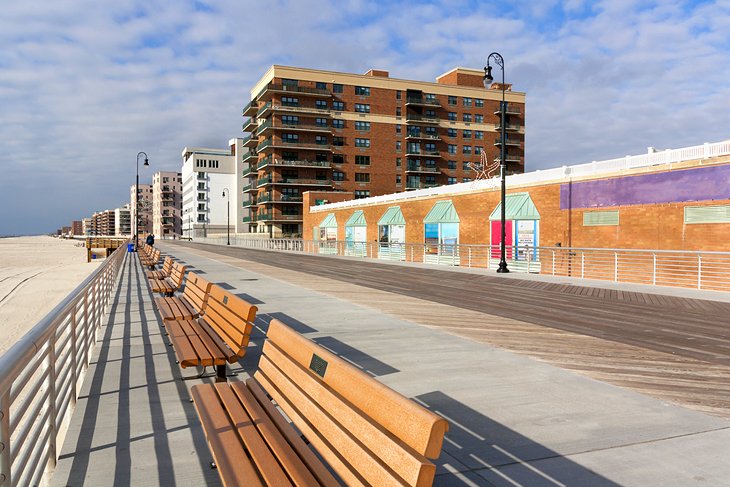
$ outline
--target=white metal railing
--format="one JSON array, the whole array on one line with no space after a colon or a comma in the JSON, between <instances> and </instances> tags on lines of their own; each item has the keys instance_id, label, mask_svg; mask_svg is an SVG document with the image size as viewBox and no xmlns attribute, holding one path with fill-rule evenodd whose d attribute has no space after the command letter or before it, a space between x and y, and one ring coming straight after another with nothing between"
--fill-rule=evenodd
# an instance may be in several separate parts
<instances>
[{"instance_id":1,"label":"white metal railing","mask_svg":"<svg viewBox=\"0 0 730 487\"><path fill-rule=\"evenodd\" d=\"M725 291L730 291L730 252L615 249L511 246L506 249L508 268L514 272L524 272L548 275L631 283ZM347 256L418 263L496 269L500 259L499 245L430 245L419 243L396 244L371 242L323 241L309 241L298 239L278 239L250 238L240 235L231 235L231 246L278 251L299 252L316 255ZM194 242L226 245L226 235L206 238L195 238Z\"/></svg>"},{"instance_id":2,"label":"white metal railing","mask_svg":"<svg viewBox=\"0 0 730 487\"><path fill-rule=\"evenodd\" d=\"M572 178L610 173L628 169L663 164L670 164L684 161L705 159L719 156L730 155L730 140L677 149L669 149L661 151L652 150L645 154L630 156L614 159L560 167L507 176L507 181L510 187L560 180L568 180ZM500 179L496 178L478 180L470 182L378 196L314 206L310 208L311 213L328 212L336 209L392 203L410 199L439 196L498 188Z\"/></svg>"},{"instance_id":3,"label":"white metal railing","mask_svg":"<svg viewBox=\"0 0 730 487\"><path fill-rule=\"evenodd\" d=\"M127 246L118 248L104 263L0 358L0 483L1 487L39 485L48 466L54 466L86 372L98 330L105 314L105 307L113 292L126 252Z\"/></svg>"}]
</instances>

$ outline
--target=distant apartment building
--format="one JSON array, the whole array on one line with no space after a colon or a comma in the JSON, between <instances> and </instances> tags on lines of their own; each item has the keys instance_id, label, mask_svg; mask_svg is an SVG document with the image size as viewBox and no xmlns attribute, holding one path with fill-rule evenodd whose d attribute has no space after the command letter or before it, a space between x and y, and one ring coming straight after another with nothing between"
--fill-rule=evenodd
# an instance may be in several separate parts
<instances>
[{"instance_id":1,"label":"distant apartment building","mask_svg":"<svg viewBox=\"0 0 730 487\"><path fill-rule=\"evenodd\" d=\"M115 228L114 235L121 236L129 236L132 234L131 215L131 206L127 204L123 206L114 210L115 214Z\"/></svg>"},{"instance_id":2,"label":"distant apartment building","mask_svg":"<svg viewBox=\"0 0 730 487\"><path fill-rule=\"evenodd\" d=\"M103 210L105 211L96 212L92 217L92 223L93 235L98 236L111 236L115 235L115 210Z\"/></svg>"},{"instance_id":3,"label":"distant apartment building","mask_svg":"<svg viewBox=\"0 0 730 487\"><path fill-rule=\"evenodd\" d=\"M251 209L250 230L275 236L301 235L302 231L302 194L306 191L351 191L356 199L435 186L468 182L476 177L475 164L481 163L483 152L487 162L492 163L500 157L501 106L502 84L484 89L482 70L456 68L438 77L435 83L390 78L387 71L371 70L363 75L280 66L272 66L251 91L251 101L245 106L243 131L251 134L242 141L249 151L244 157L244 207ZM508 174L524 173L525 94L514 91L506 84L506 161Z\"/></svg>"},{"instance_id":4,"label":"distant apartment building","mask_svg":"<svg viewBox=\"0 0 730 487\"><path fill-rule=\"evenodd\" d=\"M92 224L93 218L89 217L91 218L83 218L82 221L82 231L84 236L89 236L94 234L93 232L93 228Z\"/></svg>"},{"instance_id":5,"label":"distant apartment building","mask_svg":"<svg viewBox=\"0 0 730 487\"><path fill-rule=\"evenodd\" d=\"M235 232L235 223L239 204L237 199L240 169L237 169L236 156L231 154L232 149L186 148L182 151L182 235L187 238L204 237L211 235L225 234L229 227L231 232ZM223 196L225 190L231 193Z\"/></svg>"},{"instance_id":6,"label":"distant apartment building","mask_svg":"<svg viewBox=\"0 0 730 487\"><path fill-rule=\"evenodd\" d=\"M178 239L182 234L182 173L178 172L158 172L153 175L152 184L152 232L157 238L166 239Z\"/></svg>"},{"instance_id":7,"label":"distant apartment building","mask_svg":"<svg viewBox=\"0 0 730 487\"><path fill-rule=\"evenodd\" d=\"M80 236L84 235L83 227L82 222L81 220L75 220L71 222L71 232L73 236Z\"/></svg>"},{"instance_id":8,"label":"distant apartment building","mask_svg":"<svg viewBox=\"0 0 730 487\"><path fill-rule=\"evenodd\" d=\"M146 184L139 184L139 218L138 222L139 228L138 235L144 235L152 233L152 202L153 198L152 189L152 185ZM135 184L130 187L131 230L130 234L134 234L136 217L135 198Z\"/></svg>"}]
</instances>

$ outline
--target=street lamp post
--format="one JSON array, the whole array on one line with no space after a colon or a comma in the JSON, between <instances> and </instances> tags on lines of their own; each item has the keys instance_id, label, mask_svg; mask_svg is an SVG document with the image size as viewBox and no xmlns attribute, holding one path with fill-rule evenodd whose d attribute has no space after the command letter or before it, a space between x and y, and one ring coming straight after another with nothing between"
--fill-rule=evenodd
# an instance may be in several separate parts
<instances>
[{"instance_id":1,"label":"street lamp post","mask_svg":"<svg viewBox=\"0 0 730 487\"><path fill-rule=\"evenodd\" d=\"M488 89L494 81L491 72L492 68L489 63L492 58L495 63L500 66L502 73L502 82L501 86L502 94L502 100L500 106L500 161L501 183L501 228L500 251L500 262L496 273L509 273L506 260L505 244L506 238L506 149L505 122L506 103L505 98L505 82L504 61L502 56L496 52L491 52L487 59L487 65L484 69L485 74L483 80L484 86Z\"/></svg>"},{"instance_id":2,"label":"street lamp post","mask_svg":"<svg viewBox=\"0 0 730 487\"><path fill-rule=\"evenodd\" d=\"M223 191L222 196L227 196L228 197L227 202L227 245L230 245L230 192L228 188L225 188Z\"/></svg>"},{"instance_id":3,"label":"street lamp post","mask_svg":"<svg viewBox=\"0 0 730 487\"><path fill-rule=\"evenodd\" d=\"M139 228L138 230L139 220L139 159L140 155L144 155L144 166L149 166L148 155L144 152L140 151L137 155L136 164L136 174L135 197L135 236L134 245L135 251L137 250L139 234Z\"/></svg>"}]
</instances>

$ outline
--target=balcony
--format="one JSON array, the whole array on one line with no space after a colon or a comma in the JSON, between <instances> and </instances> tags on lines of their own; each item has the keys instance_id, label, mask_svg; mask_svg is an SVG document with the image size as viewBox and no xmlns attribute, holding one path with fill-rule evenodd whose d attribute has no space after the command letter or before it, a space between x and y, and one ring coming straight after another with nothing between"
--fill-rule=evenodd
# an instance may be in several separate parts
<instances>
[{"instance_id":1,"label":"balcony","mask_svg":"<svg viewBox=\"0 0 730 487\"><path fill-rule=\"evenodd\" d=\"M251 166L247 166L249 167L244 168L242 172L242 176L243 178L250 177L250 176L255 175L255 168Z\"/></svg>"},{"instance_id":2,"label":"balcony","mask_svg":"<svg viewBox=\"0 0 730 487\"><path fill-rule=\"evenodd\" d=\"M406 136L406 139L421 140L441 140L441 137L437 134L429 134L420 132L411 132L409 131Z\"/></svg>"},{"instance_id":3,"label":"balcony","mask_svg":"<svg viewBox=\"0 0 730 487\"><path fill-rule=\"evenodd\" d=\"M242 188L242 192L246 193L247 192L256 192L257 190L257 188L255 184L253 183L246 185Z\"/></svg>"},{"instance_id":4,"label":"balcony","mask_svg":"<svg viewBox=\"0 0 730 487\"><path fill-rule=\"evenodd\" d=\"M243 116L253 117L254 116L258 107L257 106L257 100L253 100L250 102L243 108L242 113Z\"/></svg>"},{"instance_id":5,"label":"balcony","mask_svg":"<svg viewBox=\"0 0 730 487\"><path fill-rule=\"evenodd\" d=\"M507 105L505 113L508 115L521 115L521 107L517 105L507 103ZM500 115L501 113L499 106L494 112L495 115Z\"/></svg>"},{"instance_id":6,"label":"balcony","mask_svg":"<svg viewBox=\"0 0 730 487\"><path fill-rule=\"evenodd\" d=\"M242 132L252 132L250 133L256 132L258 126L256 117L250 117L247 121L243 123L242 128Z\"/></svg>"},{"instance_id":7,"label":"balcony","mask_svg":"<svg viewBox=\"0 0 730 487\"><path fill-rule=\"evenodd\" d=\"M249 149L249 152L244 155L242 161L242 162L251 164L252 163L257 159L258 155L258 154L255 150Z\"/></svg>"},{"instance_id":8,"label":"balcony","mask_svg":"<svg viewBox=\"0 0 730 487\"><path fill-rule=\"evenodd\" d=\"M255 148L258 143L258 135L254 134L249 135L243 139L242 144L244 147Z\"/></svg>"},{"instance_id":9,"label":"balcony","mask_svg":"<svg viewBox=\"0 0 730 487\"><path fill-rule=\"evenodd\" d=\"M298 167L307 168L311 167L320 168L330 168L331 166L330 161L292 160L274 159L268 158L259 163L256 169L261 169L267 166L292 167Z\"/></svg>"},{"instance_id":10,"label":"balcony","mask_svg":"<svg viewBox=\"0 0 730 487\"><path fill-rule=\"evenodd\" d=\"M330 134L332 131L331 127L313 124L287 124L271 119L267 119L264 123L260 124L258 134L260 135L264 134L267 130L282 130L303 132L324 133Z\"/></svg>"},{"instance_id":11,"label":"balcony","mask_svg":"<svg viewBox=\"0 0 730 487\"><path fill-rule=\"evenodd\" d=\"M510 123L506 123L505 126L505 130L508 131L519 131L521 127L520 124ZM500 131L501 129L501 123L498 123L494 125L495 130Z\"/></svg>"},{"instance_id":12,"label":"balcony","mask_svg":"<svg viewBox=\"0 0 730 487\"><path fill-rule=\"evenodd\" d=\"M299 150L332 151L331 145L329 144L305 143L291 140L267 139L269 143L265 145L261 145L256 149L260 151L263 149L267 150L270 148L279 148Z\"/></svg>"},{"instance_id":13,"label":"balcony","mask_svg":"<svg viewBox=\"0 0 730 487\"><path fill-rule=\"evenodd\" d=\"M270 111L286 113L311 114L323 117L329 117L331 113L330 109L321 109L314 107L310 107L295 105L290 105L274 104L271 102L266 102L258 111L256 115L257 118L262 118Z\"/></svg>"},{"instance_id":14,"label":"balcony","mask_svg":"<svg viewBox=\"0 0 730 487\"><path fill-rule=\"evenodd\" d=\"M242 218L242 222L245 223L251 223L255 222L255 219L251 216L245 216Z\"/></svg>"},{"instance_id":15,"label":"balcony","mask_svg":"<svg viewBox=\"0 0 730 487\"><path fill-rule=\"evenodd\" d=\"M269 138L260 143L256 148L256 153L260 153L265 149L271 146L272 144L272 140L273 139Z\"/></svg>"},{"instance_id":16,"label":"balcony","mask_svg":"<svg viewBox=\"0 0 730 487\"><path fill-rule=\"evenodd\" d=\"M406 157L433 157L440 158L442 157L439 151L431 151L420 149L411 148L406 150Z\"/></svg>"},{"instance_id":17,"label":"balcony","mask_svg":"<svg viewBox=\"0 0 730 487\"><path fill-rule=\"evenodd\" d=\"M269 83L257 96L257 100L262 101L269 100L274 93L282 93L291 94L293 93L302 96L325 97L329 98L332 97L332 93L328 90L315 88Z\"/></svg>"},{"instance_id":18,"label":"balcony","mask_svg":"<svg viewBox=\"0 0 730 487\"><path fill-rule=\"evenodd\" d=\"M258 204L256 200L257 199L250 198L252 199L243 200L242 205L243 208L248 208L254 206L255 206Z\"/></svg>"},{"instance_id":19,"label":"balcony","mask_svg":"<svg viewBox=\"0 0 730 487\"><path fill-rule=\"evenodd\" d=\"M300 204L303 200L302 196L294 196L285 194L281 194L263 193L258 199L258 203L261 204L267 203L270 204L279 203Z\"/></svg>"},{"instance_id":20,"label":"balcony","mask_svg":"<svg viewBox=\"0 0 730 487\"><path fill-rule=\"evenodd\" d=\"M408 164L406 168L406 173L417 173L436 174L440 173L440 169L434 166L423 166L415 164Z\"/></svg>"},{"instance_id":21,"label":"balcony","mask_svg":"<svg viewBox=\"0 0 730 487\"><path fill-rule=\"evenodd\" d=\"M426 106L441 107L441 103L436 99L431 99L420 97L406 97L406 105L421 106Z\"/></svg>"},{"instance_id":22,"label":"balcony","mask_svg":"<svg viewBox=\"0 0 730 487\"><path fill-rule=\"evenodd\" d=\"M522 147L523 141L520 139L512 139L506 138L505 141L505 145L508 147ZM496 138L494 144L494 146L501 146L501 138Z\"/></svg>"},{"instance_id":23,"label":"balcony","mask_svg":"<svg viewBox=\"0 0 730 487\"><path fill-rule=\"evenodd\" d=\"M440 122L440 118L435 116L426 116L411 114L406 114L406 124L419 123L430 123L437 124Z\"/></svg>"},{"instance_id":24,"label":"balcony","mask_svg":"<svg viewBox=\"0 0 730 487\"><path fill-rule=\"evenodd\" d=\"M274 212L270 213L266 213L257 215L257 221L284 221L288 222L295 221L301 222L303 220L302 215L286 215L279 213Z\"/></svg>"},{"instance_id":25,"label":"balcony","mask_svg":"<svg viewBox=\"0 0 730 487\"><path fill-rule=\"evenodd\" d=\"M259 188L266 185L271 183L272 179L268 176L266 176L256 180L255 183L256 188Z\"/></svg>"},{"instance_id":26,"label":"balcony","mask_svg":"<svg viewBox=\"0 0 730 487\"><path fill-rule=\"evenodd\" d=\"M506 162L509 163L520 163L522 159L521 160L521 156L507 154L506 157ZM493 159L497 162L501 162L501 158L502 157L498 156Z\"/></svg>"},{"instance_id":27,"label":"balcony","mask_svg":"<svg viewBox=\"0 0 730 487\"><path fill-rule=\"evenodd\" d=\"M420 182L416 183L408 183L407 181L405 190L411 190L424 189L431 188L439 186L439 184L437 183L424 183Z\"/></svg>"}]
</instances>

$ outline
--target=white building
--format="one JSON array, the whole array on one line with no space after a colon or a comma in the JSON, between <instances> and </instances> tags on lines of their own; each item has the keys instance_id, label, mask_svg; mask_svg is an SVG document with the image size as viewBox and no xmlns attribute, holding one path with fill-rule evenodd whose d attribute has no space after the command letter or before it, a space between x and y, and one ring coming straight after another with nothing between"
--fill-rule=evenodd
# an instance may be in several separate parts
<instances>
[{"instance_id":1,"label":"white building","mask_svg":"<svg viewBox=\"0 0 730 487\"><path fill-rule=\"evenodd\" d=\"M152 210L153 234L160 239L178 239L182 234L182 222L181 218L182 208L182 174L178 172L158 172L153 175L153 193Z\"/></svg>"},{"instance_id":2,"label":"white building","mask_svg":"<svg viewBox=\"0 0 730 487\"><path fill-rule=\"evenodd\" d=\"M115 230L114 234L117 236L130 236L132 232L131 217L131 205L127 204L123 206L114 210L115 216Z\"/></svg>"},{"instance_id":3,"label":"white building","mask_svg":"<svg viewBox=\"0 0 730 487\"><path fill-rule=\"evenodd\" d=\"M186 238L204 237L214 235L222 235L227 233L227 226L230 222L230 234L235 234L241 203L239 196L241 192L239 185L243 179L239 176L243 157L237 158L234 149L185 148L182 152L183 167L181 172L182 176L183 211L182 216L182 235ZM222 195L226 190L226 196Z\"/></svg>"}]
</instances>

